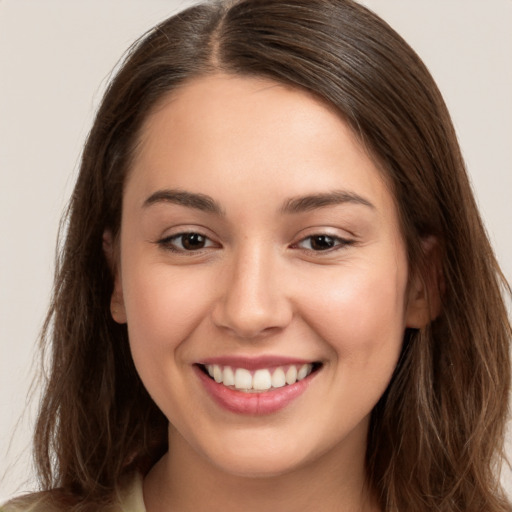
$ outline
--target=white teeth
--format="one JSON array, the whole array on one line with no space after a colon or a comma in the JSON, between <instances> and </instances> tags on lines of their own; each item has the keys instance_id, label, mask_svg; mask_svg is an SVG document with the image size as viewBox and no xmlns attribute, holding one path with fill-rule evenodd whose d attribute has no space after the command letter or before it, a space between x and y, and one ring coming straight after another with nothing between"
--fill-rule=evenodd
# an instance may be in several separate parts
<instances>
[{"instance_id":1,"label":"white teeth","mask_svg":"<svg viewBox=\"0 0 512 512\"><path fill-rule=\"evenodd\" d=\"M261 369L256 371L253 378L252 387L255 390L267 390L271 388L272 384L271 376L269 370L265 369Z\"/></svg>"},{"instance_id":2,"label":"white teeth","mask_svg":"<svg viewBox=\"0 0 512 512\"><path fill-rule=\"evenodd\" d=\"M219 365L214 365L213 370L213 377L215 381L219 383L223 381L223 374L222 370Z\"/></svg>"},{"instance_id":3,"label":"white teeth","mask_svg":"<svg viewBox=\"0 0 512 512\"><path fill-rule=\"evenodd\" d=\"M289 385L295 383L297 379L297 369L296 367L292 365L288 369L286 373L286 383Z\"/></svg>"},{"instance_id":4,"label":"white teeth","mask_svg":"<svg viewBox=\"0 0 512 512\"><path fill-rule=\"evenodd\" d=\"M252 377L250 372L246 369L238 368L235 372L235 389L252 389Z\"/></svg>"},{"instance_id":5,"label":"white teeth","mask_svg":"<svg viewBox=\"0 0 512 512\"><path fill-rule=\"evenodd\" d=\"M269 369L258 369L252 374L249 370L242 368L233 368L229 366L223 367L219 365L206 365L206 369L211 378L217 382L229 387L233 387L238 390L249 391L266 391L272 388L279 388L284 386L293 384L307 377L312 371L313 365L309 363L302 365L298 370L296 365L290 365L286 370L282 367L278 367L273 370Z\"/></svg>"},{"instance_id":6,"label":"white teeth","mask_svg":"<svg viewBox=\"0 0 512 512\"><path fill-rule=\"evenodd\" d=\"M297 374L297 380L301 380L311 373L312 367L312 365L310 364L304 364L299 370Z\"/></svg>"},{"instance_id":7,"label":"white teeth","mask_svg":"<svg viewBox=\"0 0 512 512\"><path fill-rule=\"evenodd\" d=\"M224 368L223 377L223 384L226 386L234 386L235 384L235 379L233 371L231 367L228 366Z\"/></svg>"},{"instance_id":8,"label":"white teeth","mask_svg":"<svg viewBox=\"0 0 512 512\"><path fill-rule=\"evenodd\" d=\"M272 376L271 381L272 387L277 388L283 387L286 383L286 379L284 371L281 367L278 367L274 372Z\"/></svg>"}]
</instances>

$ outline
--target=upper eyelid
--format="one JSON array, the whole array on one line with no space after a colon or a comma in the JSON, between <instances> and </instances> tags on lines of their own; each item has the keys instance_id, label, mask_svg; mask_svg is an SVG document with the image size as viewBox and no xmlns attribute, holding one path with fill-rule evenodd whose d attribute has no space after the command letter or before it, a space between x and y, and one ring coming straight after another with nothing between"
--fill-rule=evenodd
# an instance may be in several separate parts
<instances>
[{"instance_id":1,"label":"upper eyelid","mask_svg":"<svg viewBox=\"0 0 512 512\"><path fill-rule=\"evenodd\" d=\"M171 239L178 238L181 236L192 234L197 234L206 238L210 240L212 238L211 237L199 231L179 231L181 232L174 233L160 237L160 241L170 240Z\"/></svg>"},{"instance_id":2,"label":"upper eyelid","mask_svg":"<svg viewBox=\"0 0 512 512\"><path fill-rule=\"evenodd\" d=\"M323 232L317 232L319 233L315 233L301 237L298 241L297 243L311 238L323 236L331 238L335 240L339 240L345 242L349 241L350 239L346 237L341 236Z\"/></svg>"},{"instance_id":3,"label":"upper eyelid","mask_svg":"<svg viewBox=\"0 0 512 512\"><path fill-rule=\"evenodd\" d=\"M161 250L169 253L173 253L175 256L190 257L198 257L203 256L208 253L213 249L219 248L219 245L212 238L195 231L184 231L160 238L153 243ZM173 240L187 234L192 234L190 233L202 235L212 244L208 246L189 250L185 248L179 247L179 243Z\"/></svg>"},{"instance_id":4,"label":"upper eyelid","mask_svg":"<svg viewBox=\"0 0 512 512\"><path fill-rule=\"evenodd\" d=\"M289 244L291 246L295 246L308 239L317 236L326 236L341 242L340 245L357 242L357 237L352 234L343 235L332 233L330 229L313 227L314 231L299 237L296 236L294 241ZM215 244L224 245L208 232L209 230L200 226L191 226L189 229L188 227L182 228L178 228L179 230L160 237L156 240L156 243L163 243L188 234L197 234L204 237Z\"/></svg>"},{"instance_id":5,"label":"upper eyelid","mask_svg":"<svg viewBox=\"0 0 512 512\"><path fill-rule=\"evenodd\" d=\"M333 224L331 219L325 223L321 222L315 223L296 231L295 237L303 236L303 237L319 235L325 235L340 238L358 238L357 230L358 232L362 228L356 228L350 224L348 226L346 222L341 222L339 218L337 221L335 219Z\"/></svg>"},{"instance_id":6,"label":"upper eyelid","mask_svg":"<svg viewBox=\"0 0 512 512\"><path fill-rule=\"evenodd\" d=\"M177 226L166 229L163 233L169 233L159 237L158 241L168 239L182 235L191 234L198 234L212 240L216 237L212 234L210 230L202 226L186 226Z\"/></svg>"},{"instance_id":7,"label":"upper eyelid","mask_svg":"<svg viewBox=\"0 0 512 512\"><path fill-rule=\"evenodd\" d=\"M158 243L166 242L171 240L180 238L181 237L186 235L195 234L199 235L203 237L209 241L215 243L217 243L212 237L207 235L202 232L198 231L180 231L182 232L175 233L161 237L157 242Z\"/></svg>"},{"instance_id":8,"label":"upper eyelid","mask_svg":"<svg viewBox=\"0 0 512 512\"><path fill-rule=\"evenodd\" d=\"M325 236L340 242L338 245L346 245L355 243L355 239L351 238L319 232L320 233L316 233L302 237L297 241L292 244L294 246L299 244L303 242L316 236Z\"/></svg>"},{"instance_id":9,"label":"upper eyelid","mask_svg":"<svg viewBox=\"0 0 512 512\"><path fill-rule=\"evenodd\" d=\"M332 228L318 227L314 226L314 227L301 230L293 238L297 241L292 243L297 243L311 237L320 236L326 236L335 239L341 240L346 242L349 241L356 241L358 238L358 236L351 232L347 230L342 230L339 228ZM344 233L340 233L341 230Z\"/></svg>"}]
</instances>

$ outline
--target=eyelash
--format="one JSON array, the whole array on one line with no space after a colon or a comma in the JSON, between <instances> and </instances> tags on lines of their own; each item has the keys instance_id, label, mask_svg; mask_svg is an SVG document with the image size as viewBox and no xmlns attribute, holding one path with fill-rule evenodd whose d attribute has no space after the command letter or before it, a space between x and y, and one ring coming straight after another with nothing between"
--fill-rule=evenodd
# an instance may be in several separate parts
<instances>
[{"instance_id":1,"label":"eyelash","mask_svg":"<svg viewBox=\"0 0 512 512\"><path fill-rule=\"evenodd\" d=\"M158 245L165 249L175 253L192 255L197 254L201 254L203 250L217 246L209 237L199 232L191 231L175 234L157 241ZM318 233L310 235L291 245L292 248L300 248L307 252L316 254L329 253L342 249L355 243L355 241L323 233ZM199 237L204 240L207 245L196 249L186 249L183 244L186 236L192 236ZM324 249L314 250L311 245L315 237L320 244L328 243L333 245ZM309 240L309 248L300 245ZM176 247L176 241L181 239L181 247Z\"/></svg>"},{"instance_id":2,"label":"eyelash","mask_svg":"<svg viewBox=\"0 0 512 512\"><path fill-rule=\"evenodd\" d=\"M182 254L187 254L187 253L191 255L200 253L205 249L209 249L216 244L207 236L199 232L193 231L189 231L176 234L169 236L157 241L157 244L163 248L172 252ZM196 249L187 249L183 246L184 238L187 236L195 236L199 237L204 240L207 246ZM176 241L181 239L181 248L176 247Z\"/></svg>"},{"instance_id":3,"label":"eyelash","mask_svg":"<svg viewBox=\"0 0 512 512\"><path fill-rule=\"evenodd\" d=\"M333 245L324 249L316 250L312 248L308 248L302 247L302 249L310 253L330 253L342 249L355 243L355 240L345 239L337 236L331 235L324 233L316 233L303 238L291 247L300 247L300 245L309 240L311 246L311 242L315 239L322 244L326 242L328 243L332 243Z\"/></svg>"}]
</instances>

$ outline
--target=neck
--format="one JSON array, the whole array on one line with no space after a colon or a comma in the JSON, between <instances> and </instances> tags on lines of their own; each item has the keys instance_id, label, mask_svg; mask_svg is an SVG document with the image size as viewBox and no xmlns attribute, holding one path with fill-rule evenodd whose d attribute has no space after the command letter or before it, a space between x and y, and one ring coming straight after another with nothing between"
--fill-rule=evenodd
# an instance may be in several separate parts
<instances>
[{"instance_id":1,"label":"neck","mask_svg":"<svg viewBox=\"0 0 512 512\"><path fill-rule=\"evenodd\" d=\"M301 511L306 512L332 512L342 510L346 512L376 512L380 510L366 484L364 457L364 450L333 450L284 474L253 477L230 474L217 467L200 455L172 428L170 436L170 450L154 467L144 480L144 498L148 512L183 512L214 509L226 512L257 512L277 509L283 512Z\"/></svg>"}]
</instances>

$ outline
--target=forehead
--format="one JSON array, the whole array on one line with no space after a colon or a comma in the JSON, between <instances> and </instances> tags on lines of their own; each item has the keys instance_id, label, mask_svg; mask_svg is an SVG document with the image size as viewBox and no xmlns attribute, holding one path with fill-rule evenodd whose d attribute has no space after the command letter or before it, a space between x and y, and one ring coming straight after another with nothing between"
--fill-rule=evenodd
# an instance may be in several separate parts
<instances>
[{"instance_id":1,"label":"forehead","mask_svg":"<svg viewBox=\"0 0 512 512\"><path fill-rule=\"evenodd\" d=\"M154 138L156 134L174 130L189 134L193 133L205 143L220 143L232 139L268 139L278 143L276 135L285 132L291 145L297 139L297 135L308 136L325 135L318 132L328 123L332 126L343 127L348 137L355 136L341 120L341 116L325 101L304 90L261 77L253 77L219 74L204 76L187 81L161 99L148 116L143 125L140 136L141 149L155 142ZM319 122L321 118L323 127Z\"/></svg>"},{"instance_id":2,"label":"forehead","mask_svg":"<svg viewBox=\"0 0 512 512\"><path fill-rule=\"evenodd\" d=\"M224 75L214 75L193 79L175 90L162 100L147 118L142 128L137 153L129 181L136 180L147 196L159 187L185 188L213 195L223 189L241 182L251 181L255 192L259 189L264 193L275 185L282 190L287 190L290 196L320 192L335 188L363 188L375 196L388 191L383 176L342 117L330 105L304 90L284 85L267 79Z\"/></svg>"}]
</instances>

